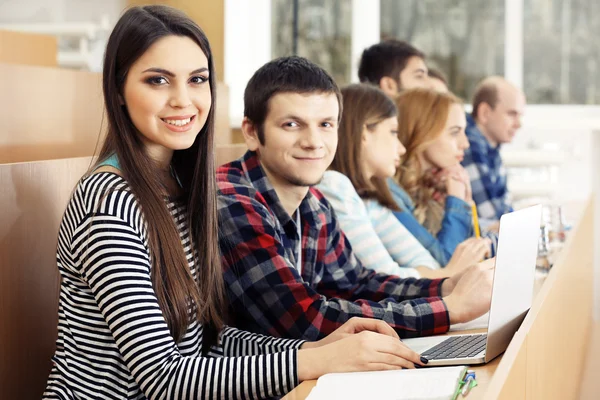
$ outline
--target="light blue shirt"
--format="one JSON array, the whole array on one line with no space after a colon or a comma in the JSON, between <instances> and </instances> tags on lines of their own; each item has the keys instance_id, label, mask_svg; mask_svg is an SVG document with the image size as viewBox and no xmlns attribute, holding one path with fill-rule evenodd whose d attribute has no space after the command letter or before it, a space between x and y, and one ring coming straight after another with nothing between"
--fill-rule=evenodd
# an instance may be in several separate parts
<instances>
[{"instance_id":1,"label":"light blue shirt","mask_svg":"<svg viewBox=\"0 0 600 400\"><path fill-rule=\"evenodd\" d=\"M349 179L344 175L336 171L326 171L322 181L317 187L325 196L332 206L342 229L349 241L356 256L364 266L377 272L396 275L403 277L420 277L419 273L414 268L422 266L434 269L440 268L439 264L432 256L406 228L396 219L392 211L375 200L363 200L358 194Z\"/></svg>"}]
</instances>

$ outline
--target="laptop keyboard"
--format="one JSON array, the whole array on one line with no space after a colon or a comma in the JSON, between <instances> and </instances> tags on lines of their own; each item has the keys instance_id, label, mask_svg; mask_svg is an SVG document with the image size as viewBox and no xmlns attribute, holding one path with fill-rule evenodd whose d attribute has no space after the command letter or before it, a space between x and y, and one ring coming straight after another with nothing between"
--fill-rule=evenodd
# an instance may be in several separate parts
<instances>
[{"instance_id":1,"label":"laptop keyboard","mask_svg":"<svg viewBox=\"0 0 600 400\"><path fill-rule=\"evenodd\" d=\"M474 334L476 335L452 336L433 347L429 349L421 355L429 360L436 360L462 358L472 357L475 356L485 349L487 334Z\"/></svg>"}]
</instances>

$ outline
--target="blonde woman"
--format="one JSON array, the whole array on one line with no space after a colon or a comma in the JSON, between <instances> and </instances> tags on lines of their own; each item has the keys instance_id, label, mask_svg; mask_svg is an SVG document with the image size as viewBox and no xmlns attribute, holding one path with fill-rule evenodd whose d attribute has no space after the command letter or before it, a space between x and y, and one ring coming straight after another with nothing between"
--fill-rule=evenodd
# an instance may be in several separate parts
<instances>
[{"instance_id":1,"label":"blonde woman","mask_svg":"<svg viewBox=\"0 0 600 400\"><path fill-rule=\"evenodd\" d=\"M453 94L424 89L414 89L403 93L394 100L398 110L398 136L406 149L394 180L390 182L390 189L395 200L403 210L411 212L419 224L426 229L430 236L417 237L422 243L434 236L441 245L441 251L433 255L442 262L453 254L458 245L473 235L473 228L471 208L472 199L470 181L466 172L460 164L469 145L465 132L466 120L462 102ZM481 246L489 246L491 242L487 240L480 242ZM404 223L403 216L396 214L397 218Z\"/></svg>"}]
</instances>

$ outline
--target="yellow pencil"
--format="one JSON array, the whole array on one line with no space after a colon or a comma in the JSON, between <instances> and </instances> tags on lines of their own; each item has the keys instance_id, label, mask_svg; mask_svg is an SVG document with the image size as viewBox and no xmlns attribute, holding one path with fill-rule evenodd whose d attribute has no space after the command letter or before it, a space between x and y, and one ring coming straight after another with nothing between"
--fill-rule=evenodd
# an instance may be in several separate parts
<instances>
[{"instance_id":1,"label":"yellow pencil","mask_svg":"<svg viewBox=\"0 0 600 400\"><path fill-rule=\"evenodd\" d=\"M480 238L480 230L477 212L477 208L475 203L473 203L472 206L472 213L473 225L475 233L475 237L478 238Z\"/></svg>"}]
</instances>

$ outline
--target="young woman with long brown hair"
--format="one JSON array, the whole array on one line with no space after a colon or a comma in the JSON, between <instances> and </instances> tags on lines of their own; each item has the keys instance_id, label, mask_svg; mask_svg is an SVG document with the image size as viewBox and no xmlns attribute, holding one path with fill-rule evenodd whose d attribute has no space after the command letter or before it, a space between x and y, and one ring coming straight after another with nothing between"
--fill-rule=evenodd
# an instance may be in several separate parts
<instances>
[{"instance_id":1,"label":"young woman with long brown hair","mask_svg":"<svg viewBox=\"0 0 600 400\"><path fill-rule=\"evenodd\" d=\"M208 40L199 27L182 13L164 6L131 7L118 21L108 41L103 72L103 90L108 123L108 133L97 162L75 188L60 226L57 260L61 281L57 347L44 398L176 398L262 398L282 395L303 379L313 379L327 372L402 368L422 364L418 355L404 346L391 328L379 320L352 319L322 341L310 343L299 340L275 339L226 327L226 305L217 235L216 192L213 146L216 92L214 68Z\"/></svg>"},{"instance_id":2,"label":"young woman with long brown hair","mask_svg":"<svg viewBox=\"0 0 600 400\"><path fill-rule=\"evenodd\" d=\"M356 84L342 89L344 111L339 128L339 142L333 162L318 187L325 195L335 210L343 230L360 261L368 268L378 271L402 276L437 277L450 276L478 261L481 256L480 241L474 240L465 243L441 271L440 266L405 226L394 217L393 212L403 212L391 194L387 180L394 175L405 151L403 144L398 139L398 128L397 111L393 101L380 90L372 86Z\"/></svg>"}]
</instances>

